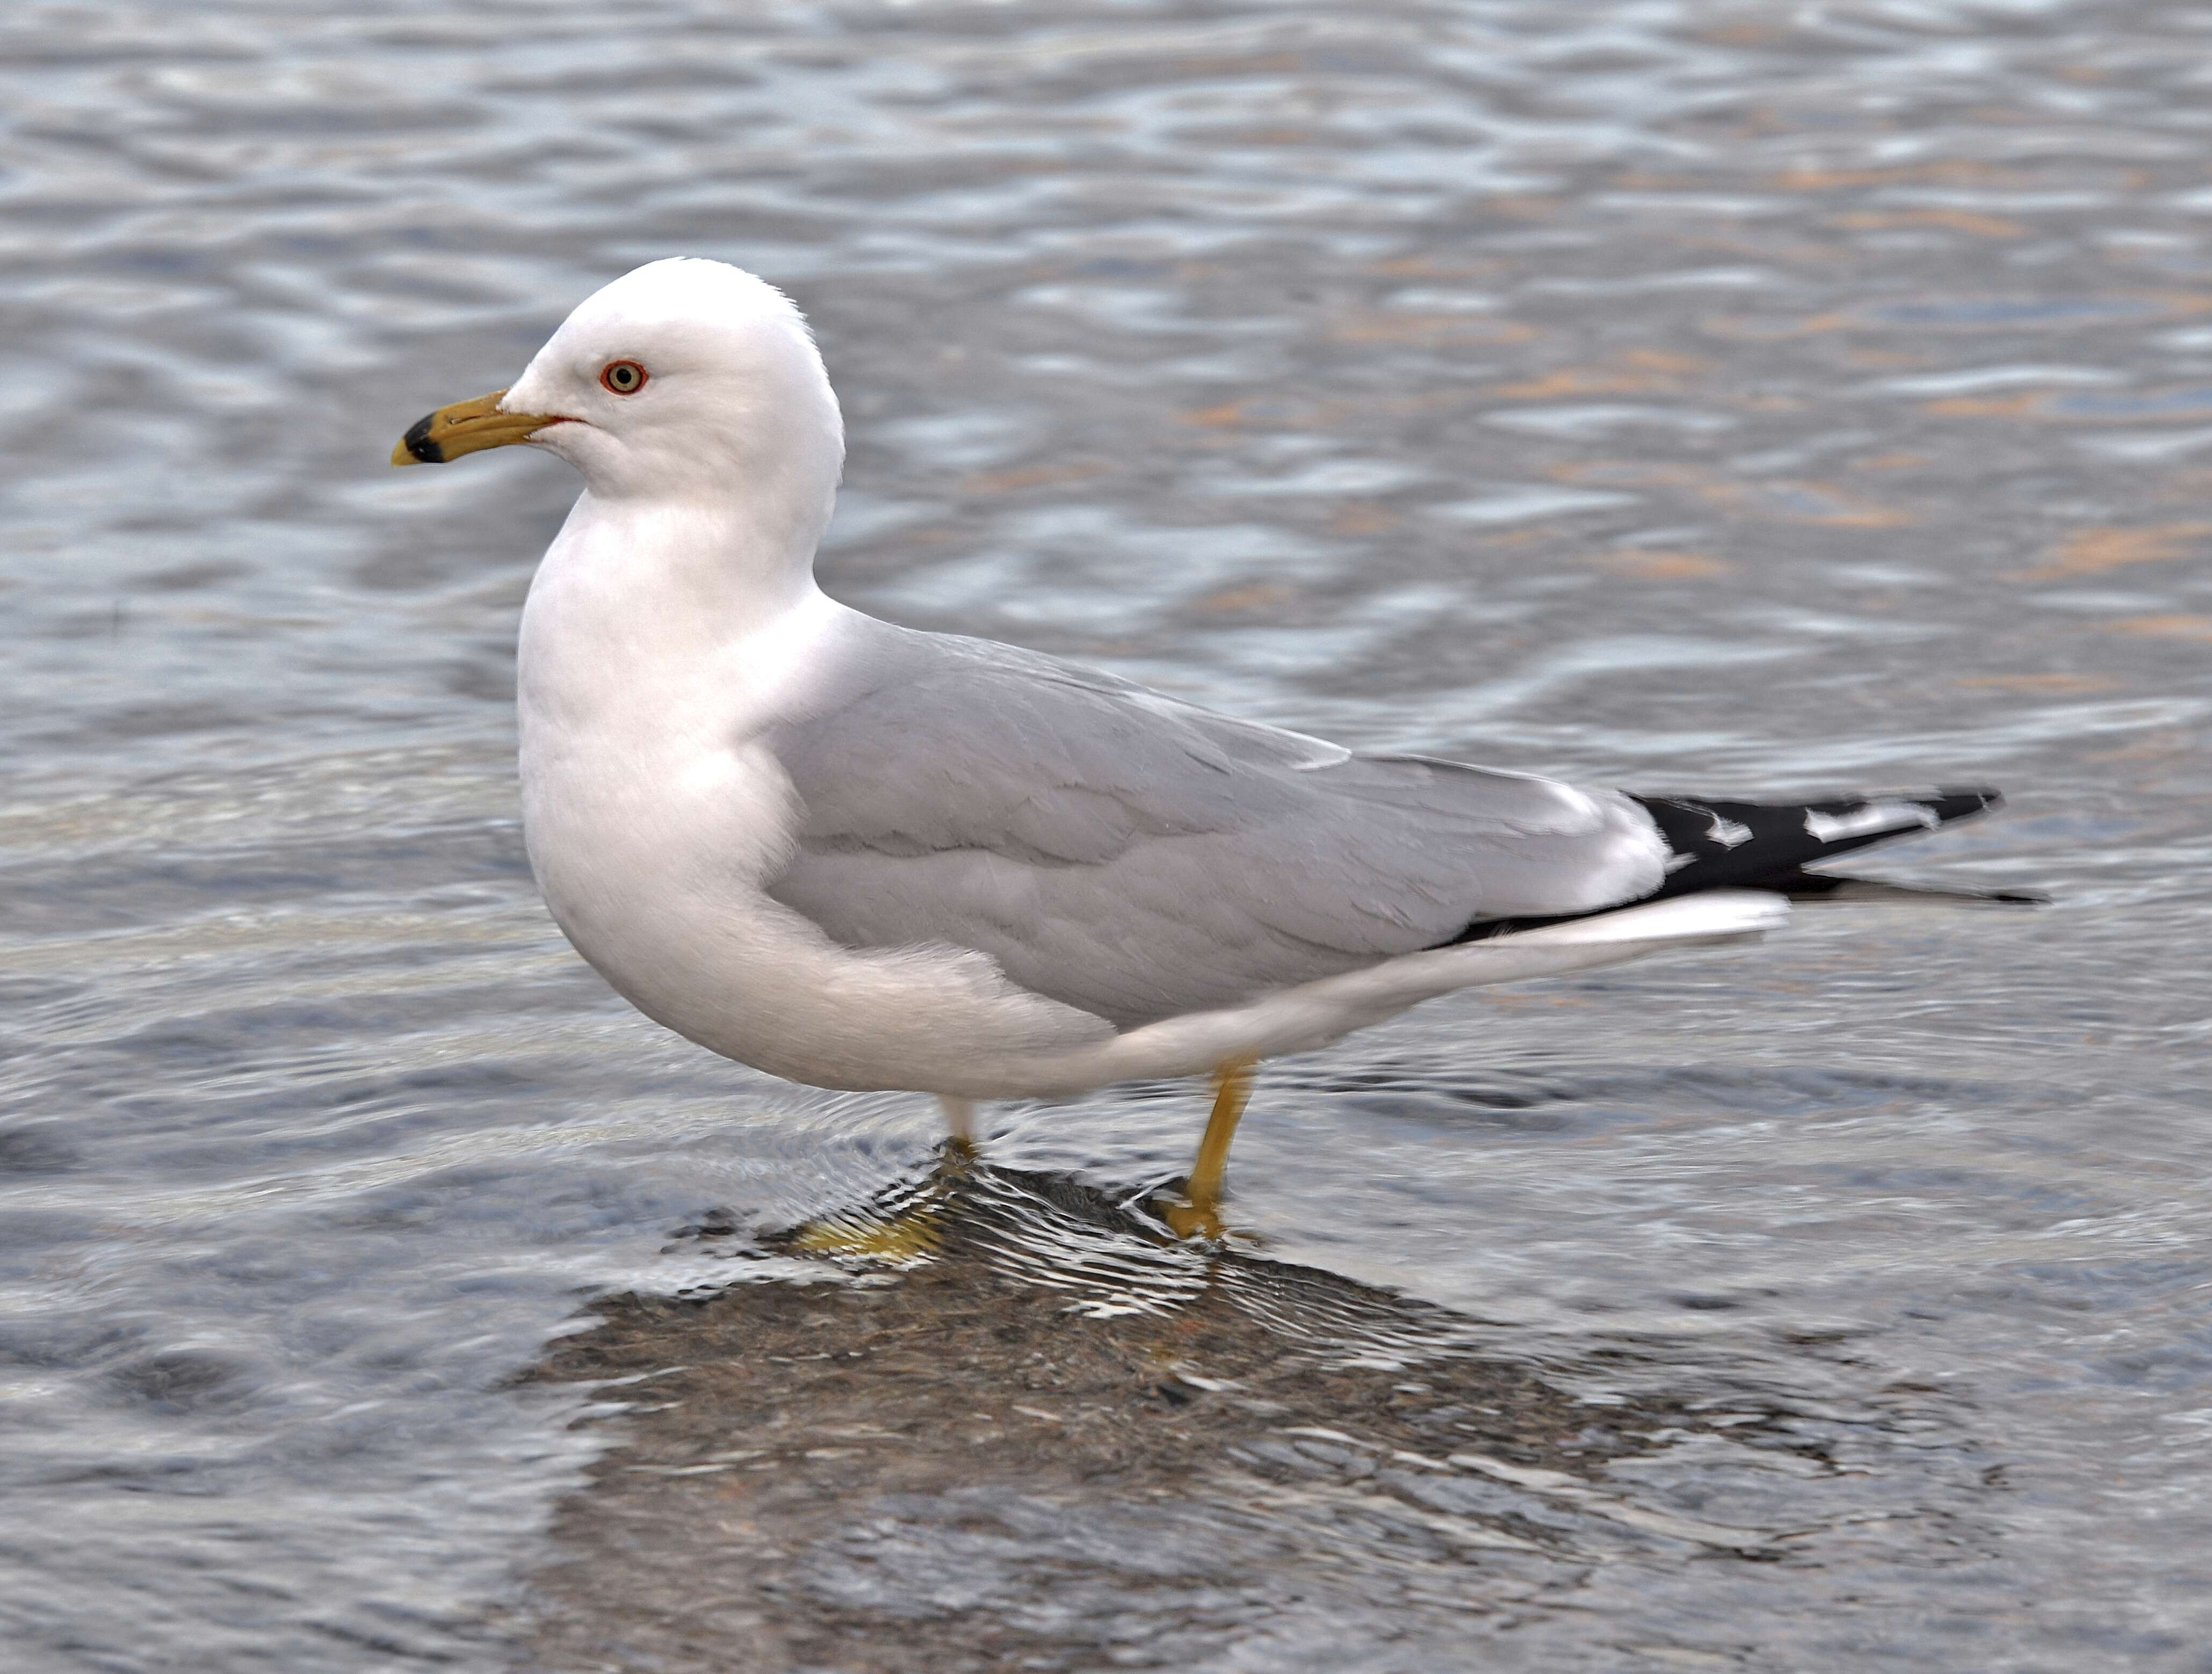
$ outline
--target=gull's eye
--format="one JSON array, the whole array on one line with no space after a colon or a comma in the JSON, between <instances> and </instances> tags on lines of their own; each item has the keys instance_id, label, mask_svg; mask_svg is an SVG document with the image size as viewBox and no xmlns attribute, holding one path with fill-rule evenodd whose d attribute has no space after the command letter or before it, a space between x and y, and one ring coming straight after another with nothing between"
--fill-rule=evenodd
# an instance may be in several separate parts
<instances>
[{"instance_id":1,"label":"gull's eye","mask_svg":"<svg viewBox=\"0 0 2212 1674\"><path fill-rule=\"evenodd\" d=\"M606 365L601 371L599 380L605 388L616 394L625 395L635 392L646 384L648 375L645 368L635 361L619 360Z\"/></svg>"}]
</instances>

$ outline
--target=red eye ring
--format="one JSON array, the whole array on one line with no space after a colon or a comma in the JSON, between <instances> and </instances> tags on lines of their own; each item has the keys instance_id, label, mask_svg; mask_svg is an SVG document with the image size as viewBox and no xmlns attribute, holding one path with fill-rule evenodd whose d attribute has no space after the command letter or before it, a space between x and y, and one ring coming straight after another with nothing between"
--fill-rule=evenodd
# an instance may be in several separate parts
<instances>
[{"instance_id":1,"label":"red eye ring","mask_svg":"<svg viewBox=\"0 0 2212 1674\"><path fill-rule=\"evenodd\" d=\"M599 383L611 392L619 395L635 394L644 386L649 376L646 369L634 360L618 360L606 364L599 374Z\"/></svg>"}]
</instances>

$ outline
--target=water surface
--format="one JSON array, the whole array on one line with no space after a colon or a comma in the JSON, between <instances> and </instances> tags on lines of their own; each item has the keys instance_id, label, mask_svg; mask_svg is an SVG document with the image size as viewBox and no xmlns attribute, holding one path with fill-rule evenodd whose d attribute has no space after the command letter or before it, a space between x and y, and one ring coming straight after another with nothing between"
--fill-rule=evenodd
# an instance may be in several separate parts
<instances>
[{"instance_id":1,"label":"water surface","mask_svg":"<svg viewBox=\"0 0 2212 1674\"><path fill-rule=\"evenodd\" d=\"M811 1658L927 1640L945 1666L1362 1667L1699 1668L2198 1668L2212 1616L2207 983L2212 811L2212 204L2204 17L2151 4L1213 5L264 4L15 6L0 23L0 415L7 453L0 818L0 1616L39 1670L473 1668L750 1653L698 1624L842 1612ZM1115 1217L1185 1161L1200 1103L1165 1087L992 1110L989 1167L933 1268L860 1274L774 1249L775 1231L921 1187L937 1134L927 1101L795 1089L705 1056L632 1015L566 949L534 895L515 825L510 706L515 609L574 482L520 453L392 474L392 439L427 408L504 385L577 298L638 261L682 252L741 261L789 288L817 322L853 443L824 583L863 609L1075 655L1189 697L1345 739L1658 790L1749 792L1992 780L2012 806L1897 858L1898 875L2054 893L2042 915L1814 914L1759 948L1460 997L1265 1075L1236 1159L1237 1243L1213 1270ZM894 1437L970 1392L990 1422L968 1477L918 1440L805 1465L805 1380L760 1472L690 1453L693 1433L585 1374L764 1346L816 1280L825 1334L861 1348L902 1307L955 1329L977 1286L1035 1325L1079 1253L1113 1279L1066 1340L1132 1372L1084 1422L1128 1443L1097 1471L1066 1468L1011 1354L902 1410L897 1380L857 1386ZM665 1515L737 1475L787 1488L773 1597ZM1214 1350L1153 1356L1159 1321L1219 1291L1266 1302ZM1414 1422L1453 1404L1538 1414L1520 1453L1502 1429L1449 1451ZM604 1532L630 1513L665 1590L625 1621ZM1250 1384L1364 1358L1419 1320L1415 1347L1284 1396Z\"/></svg>"}]
</instances>

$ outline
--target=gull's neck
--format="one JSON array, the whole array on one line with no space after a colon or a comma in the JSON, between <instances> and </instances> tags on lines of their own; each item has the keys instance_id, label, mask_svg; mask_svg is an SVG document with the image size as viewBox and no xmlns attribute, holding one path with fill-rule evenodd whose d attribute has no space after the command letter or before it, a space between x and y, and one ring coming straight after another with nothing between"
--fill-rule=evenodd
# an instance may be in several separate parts
<instances>
[{"instance_id":1,"label":"gull's neck","mask_svg":"<svg viewBox=\"0 0 2212 1674\"><path fill-rule=\"evenodd\" d=\"M728 501L596 497L587 490L578 500L534 577L522 620L517 681L526 748L532 732L590 733L610 728L641 746L654 739L734 742L793 703L810 654L848 613L821 592L812 573L817 525Z\"/></svg>"},{"instance_id":2,"label":"gull's neck","mask_svg":"<svg viewBox=\"0 0 2212 1674\"><path fill-rule=\"evenodd\" d=\"M588 490L580 496L544 561L540 576L585 591L619 616L650 616L665 637L672 653L689 640L712 646L750 635L819 596L812 565L824 518L794 516L783 508L723 499L599 498Z\"/></svg>"}]
</instances>

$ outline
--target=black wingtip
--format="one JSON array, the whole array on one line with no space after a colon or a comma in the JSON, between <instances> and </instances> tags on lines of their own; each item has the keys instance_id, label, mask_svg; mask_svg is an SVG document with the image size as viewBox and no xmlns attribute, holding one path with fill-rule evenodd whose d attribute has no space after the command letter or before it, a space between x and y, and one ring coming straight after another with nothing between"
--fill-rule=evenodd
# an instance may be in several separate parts
<instances>
[{"instance_id":1,"label":"black wingtip","mask_svg":"<svg viewBox=\"0 0 2212 1674\"><path fill-rule=\"evenodd\" d=\"M1718 888L1767 888L1811 864L1837 858L1869 846L1912 836L1987 812L2003 800L1994 786L1949 786L1932 791L1893 791L1801 804L1759 804L1629 793L1650 815L1674 857L1658 895L1663 897Z\"/></svg>"},{"instance_id":2,"label":"black wingtip","mask_svg":"<svg viewBox=\"0 0 2212 1674\"><path fill-rule=\"evenodd\" d=\"M1992 787L1940 787L1925 798L1906 797L1904 800L1920 802L1929 808L1942 822L1973 816L2002 806L2005 799L2001 791Z\"/></svg>"},{"instance_id":3,"label":"black wingtip","mask_svg":"<svg viewBox=\"0 0 2212 1674\"><path fill-rule=\"evenodd\" d=\"M1800 870L1769 880L1764 887L1776 889L1795 902L1880 903L1946 906L2046 907L2051 905L2051 897L2031 891L1983 890L1900 883L1887 879Z\"/></svg>"}]
</instances>

